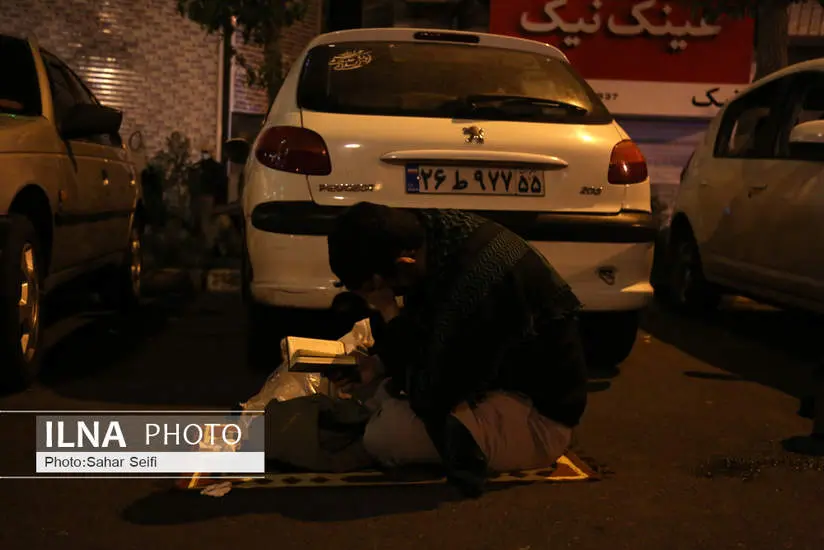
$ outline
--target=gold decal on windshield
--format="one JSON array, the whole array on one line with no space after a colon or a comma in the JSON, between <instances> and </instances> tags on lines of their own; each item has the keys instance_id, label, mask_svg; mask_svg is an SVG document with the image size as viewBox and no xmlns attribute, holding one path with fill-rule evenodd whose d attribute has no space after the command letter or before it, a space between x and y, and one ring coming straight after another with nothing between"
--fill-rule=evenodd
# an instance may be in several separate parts
<instances>
[{"instance_id":1,"label":"gold decal on windshield","mask_svg":"<svg viewBox=\"0 0 824 550\"><path fill-rule=\"evenodd\" d=\"M329 65L333 71L344 71L358 69L370 64L373 60L372 52L367 50L350 50L336 55L329 60Z\"/></svg>"}]
</instances>

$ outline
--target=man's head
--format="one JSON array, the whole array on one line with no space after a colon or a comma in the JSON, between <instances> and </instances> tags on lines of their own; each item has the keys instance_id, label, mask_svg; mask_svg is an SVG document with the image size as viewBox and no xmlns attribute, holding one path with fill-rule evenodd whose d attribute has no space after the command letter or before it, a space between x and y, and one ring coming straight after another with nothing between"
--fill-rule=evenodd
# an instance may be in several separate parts
<instances>
[{"instance_id":1,"label":"man's head","mask_svg":"<svg viewBox=\"0 0 824 550\"><path fill-rule=\"evenodd\" d=\"M420 250L424 243L424 231L417 217L411 212L366 202L361 202L349 208L337 218L333 229L328 238L330 268L348 290L356 292L369 292L382 284L390 286L396 295L401 295L418 281L422 274L424 260L420 256Z\"/></svg>"}]
</instances>

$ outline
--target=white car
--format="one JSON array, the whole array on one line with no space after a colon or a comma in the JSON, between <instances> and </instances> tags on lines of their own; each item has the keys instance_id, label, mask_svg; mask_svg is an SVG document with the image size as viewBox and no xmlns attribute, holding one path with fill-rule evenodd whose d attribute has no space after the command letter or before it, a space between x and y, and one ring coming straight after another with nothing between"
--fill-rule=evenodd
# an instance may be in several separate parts
<instances>
[{"instance_id":1,"label":"white car","mask_svg":"<svg viewBox=\"0 0 824 550\"><path fill-rule=\"evenodd\" d=\"M363 200L411 209L440 208L470 210L504 224L530 241L551 262L572 287L587 311L584 328L591 360L616 365L628 355L635 341L639 311L647 305L653 291L649 282L655 233L647 168L643 155L559 49L538 42L487 34L403 28L345 30L316 37L294 63L254 144L227 145L227 153L236 162L246 162L242 200L246 252L244 275L245 294L252 304L250 354L256 349L270 350L275 335L261 323L267 306L317 310L329 308L338 290L328 264L326 235L335 216L345 207Z\"/></svg>"},{"instance_id":2,"label":"white car","mask_svg":"<svg viewBox=\"0 0 824 550\"><path fill-rule=\"evenodd\" d=\"M684 171L670 226L664 275L655 287L674 305L693 312L710 311L717 307L723 294L737 294L781 306L820 313L824 312L824 241L818 231L824 228L824 58L788 67L753 84L732 101L715 117Z\"/></svg>"}]
</instances>

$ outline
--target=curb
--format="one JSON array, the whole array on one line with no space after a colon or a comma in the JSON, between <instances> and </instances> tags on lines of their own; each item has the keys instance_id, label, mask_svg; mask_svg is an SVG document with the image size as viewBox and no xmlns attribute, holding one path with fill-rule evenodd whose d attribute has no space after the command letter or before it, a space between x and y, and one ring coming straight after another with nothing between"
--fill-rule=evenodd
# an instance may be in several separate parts
<instances>
[{"instance_id":1,"label":"curb","mask_svg":"<svg viewBox=\"0 0 824 550\"><path fill-rule=\"evenodd\" d=\"M239 293L241 289L241 278L239 269L218 268L210 269L166 268L153 270L145 275L144 286L158 290L160 290L175 286L185 282L191 285L195 290L213 293Z\"/></svg>"},{"instance_id":2,"label":"curb","mask_svg":"<svg viewBox=\"0 0 824 550\"><path fill-rule=\"evenodd\" d=\"M208 270L205 274L205 288L207 292L224 293L236 293L241 291L241 279L240 270L236 269L227 269L214 269Z\"/></svg>"}]
</instances>

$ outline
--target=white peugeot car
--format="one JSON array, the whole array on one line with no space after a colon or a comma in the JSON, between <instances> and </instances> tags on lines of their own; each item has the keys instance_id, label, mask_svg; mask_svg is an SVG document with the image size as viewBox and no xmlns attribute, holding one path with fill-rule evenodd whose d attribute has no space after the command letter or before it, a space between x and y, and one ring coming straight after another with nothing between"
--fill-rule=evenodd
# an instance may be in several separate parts
<instances>
[{"instance_id":1,"label":"white peugeot car","mask_svg":"<svg viewBox=\"0 0 824 550\"><path fill-rule=\"evenodd\" d=\"M824 58L789 67L760 80L740 94L715 117L684 171L672 218L662 278L656 277L656 288L677 307L694 312L714 310L724 293L743 295L784 307L824 313L824 241L818 231L824 222Z\"/></svg>"},{"instance_id":2,"label":"white peugeot car","mask_svg":"<svg viewBox=\"0 0 824 550\"><path fill-rule=\"evenodd\" d=\"M246 162L242 198L245 238L244 293L251 305L250 350L271 350L277 337L264 319L291 309L328 309L338 291L328 263L326 235L335 216L344 208L361 200L414 209L439 208L469 210L499 222L529 240L566 279L585 306L584 331L590 360L615 366L627 357L636 339L639 312L652 297L650 277L655 230L646 162L638 148L615 121L591 87L575 72L560 49L538 42L487 34L400 28L344 30L315 38L293 65L253 145L229 142L227 152L234 162Z\"/></svg>"}]
</instances>

